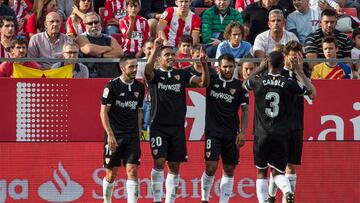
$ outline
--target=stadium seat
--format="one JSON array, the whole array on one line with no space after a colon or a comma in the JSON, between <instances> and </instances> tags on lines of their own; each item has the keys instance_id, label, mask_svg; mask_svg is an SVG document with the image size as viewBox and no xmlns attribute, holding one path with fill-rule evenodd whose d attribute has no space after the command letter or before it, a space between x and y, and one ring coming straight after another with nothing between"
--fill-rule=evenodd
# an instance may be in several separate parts
<instances>
[{"instance_id":1,"label":"stadium seat","mask_svg":"<svg viewBox=\"0 0 360 203\"><path fill-rule=\"evenodd\" d=\"M115 38L120 45L121 47L123 42L123 38L122 34L118 33L113 33L115 34L110 35Z\"/></svg>"},{"instance_id":2,"label":"stadium seat","mask_svg":"<svg viewBox=\"0 0 360 203\"><path fill-rule=\"evenodd\" d=\"M207 9L209 8L203 7L196 7L195 9L195 13L196 15L201 17L202 13Z\"/></svg>"}]
</instances>

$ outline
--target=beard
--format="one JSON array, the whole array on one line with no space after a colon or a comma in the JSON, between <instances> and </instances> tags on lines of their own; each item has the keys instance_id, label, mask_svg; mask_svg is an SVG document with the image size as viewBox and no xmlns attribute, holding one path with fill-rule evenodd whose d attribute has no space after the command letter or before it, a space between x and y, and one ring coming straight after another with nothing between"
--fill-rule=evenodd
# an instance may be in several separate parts
<instances>
[{"instance_id":1,"label":"beard","mask_svg":"<svg viewBox=\"0 0 360 203\"><path fill-rule=\"evenodd\" d=\"M89 31L86 31L87 35L91 36L92 37L100 37L101 35L101 31L96 29L93 29Z\"/></svg>"}]
</instances>

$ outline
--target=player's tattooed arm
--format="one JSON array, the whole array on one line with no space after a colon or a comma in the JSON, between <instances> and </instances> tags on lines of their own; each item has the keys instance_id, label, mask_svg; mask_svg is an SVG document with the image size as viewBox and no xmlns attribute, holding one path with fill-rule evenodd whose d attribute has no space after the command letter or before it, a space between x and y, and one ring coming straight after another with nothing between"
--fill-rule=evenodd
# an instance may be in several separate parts
<instances>
[{"instance_id":1,"label":"player's tattooed arm","mask_svg":"<svg viewBox=\"0 0 360 203\"><path fill-rule=\"evenodd\" d=\"M146 63L144 73L145 77L147 81L151 81L152 80L154 76L154 72L153 72L155 64L156 55L159 49L162 45L163 41L161 37L159 36L155 39L154 44L154 46L151 51L151 53Z\"/></svg>"},{"instance_id":2,"label":"player's tattooed arm","mask_svg":"<svg viewBox=\"0 0 360 203\"><path fill-rule=\"evenodd\" d=\"M116 141L116 139L110 125L109 117L108 116L108 112L110 108L110 106L105 105L101 105L100 116L102 124L106 132L108 137L107 138L109 148L111 152L115 152L116 151L116 147L118 147L118 145Z\"/></svg>"},{"instance_id":3,"label":"player's tattooed arm","mask_svg":"<svg viewBox=\"0 0 360 203\"><path fill-rule=\"evenodd\" d=\"M143 136L142 135L142 124L143 112L142 110L144 109L138 109L138 122L139 136L141 140Z\"/></svg>"},{"instance_id":4,"label":"player's tattooed arm","mask_svg":"<svg viewBox=\"0 0 360 203\"><path fill-rule=\"evenodd\" d=\"M240 148L245 145L245 137L246 131L248 120L249 111L248 109L248 105L242 105L241 108L241 127L240 131L237 136L236 139L236 147L239 148Z\"/></svg>"},{"instance_id":5,"label":"player's tattooed arm","mask_svg":"<svg viewBox=\"0 0 360 203\"><path fill-rule=\"evenodd\" d=\"M202 65L201 68L202 68L202 72L201 77L199 77L195 76L191 81L191 83L199 87L207 87L209 84L209 76L208 61L208 57L202 47L200 49L200 57L199 59Z\"/></svg>"}]
</instances>

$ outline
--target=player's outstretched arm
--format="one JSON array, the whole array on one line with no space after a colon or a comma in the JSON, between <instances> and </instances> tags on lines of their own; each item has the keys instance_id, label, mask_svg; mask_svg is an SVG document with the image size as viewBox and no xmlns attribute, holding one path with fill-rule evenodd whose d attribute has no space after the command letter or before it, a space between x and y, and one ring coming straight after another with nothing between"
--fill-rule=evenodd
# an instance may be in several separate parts
<instances>
[{"instance_id":1,"label":"player's outstretched arm","mask_svg":"<svg viewBox=\"0 0 360 203\"><path fill-rule=\"evenodd\" d=\"M208 61L208 57L202 47L200 49L200 57L199 59L202 65L201 68L202 68L202 72L201 77L196 76L191 80L191 84L195 85L199 87L207 87L209 84L209 78Z\"/></svg>"},{"instance_id":2,"label":"player's outstretched arm","mask_svg":"<svg viewBox=\"0 0 360 203\"><path fill-rule=\"evenodd\" d=\"M146 81L150 81L152 80L154 76L154 72L153 71L154 69L156 56L157 52L161 46L163 41L159 35L155 40L154 42L154 46L151 51L151 53L146 63L144 73Z\"/></svg>"},{"instance_id":3,"label":"player's outstretched arm","mask_svg":"<svg viewBox=\"0 0 360 203\"><path fill-rule=\"evenodd\" d=\"M103 127L105 130L107 134L108 138L108 142L109 148L111 152L115 152L116 148L118 145L116 141L116 139L113 132L111 128L109 119L108 114L110 107L110 106L105 105L101 105L100 116Z\"/></svg>"}]
</instances>

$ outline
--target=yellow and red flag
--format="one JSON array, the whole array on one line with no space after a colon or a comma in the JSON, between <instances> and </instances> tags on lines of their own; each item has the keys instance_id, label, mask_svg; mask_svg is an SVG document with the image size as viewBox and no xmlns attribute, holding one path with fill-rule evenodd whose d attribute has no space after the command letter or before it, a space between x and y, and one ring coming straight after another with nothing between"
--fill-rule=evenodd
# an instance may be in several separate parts
<instances>
[{"instance_id":1,"label":"yellow and red flag","mask_svg":"<svg viewBox=\"0 0 360 203\"><path fill-rule=\"evenodd\" d=\"M61 67L55 69L45 70L40 70L28 67L18 64L13 64L14 67L13 72L13 78L72 78L72 73L73 69L72 64Z\"/></svg>"}]
</instances>

